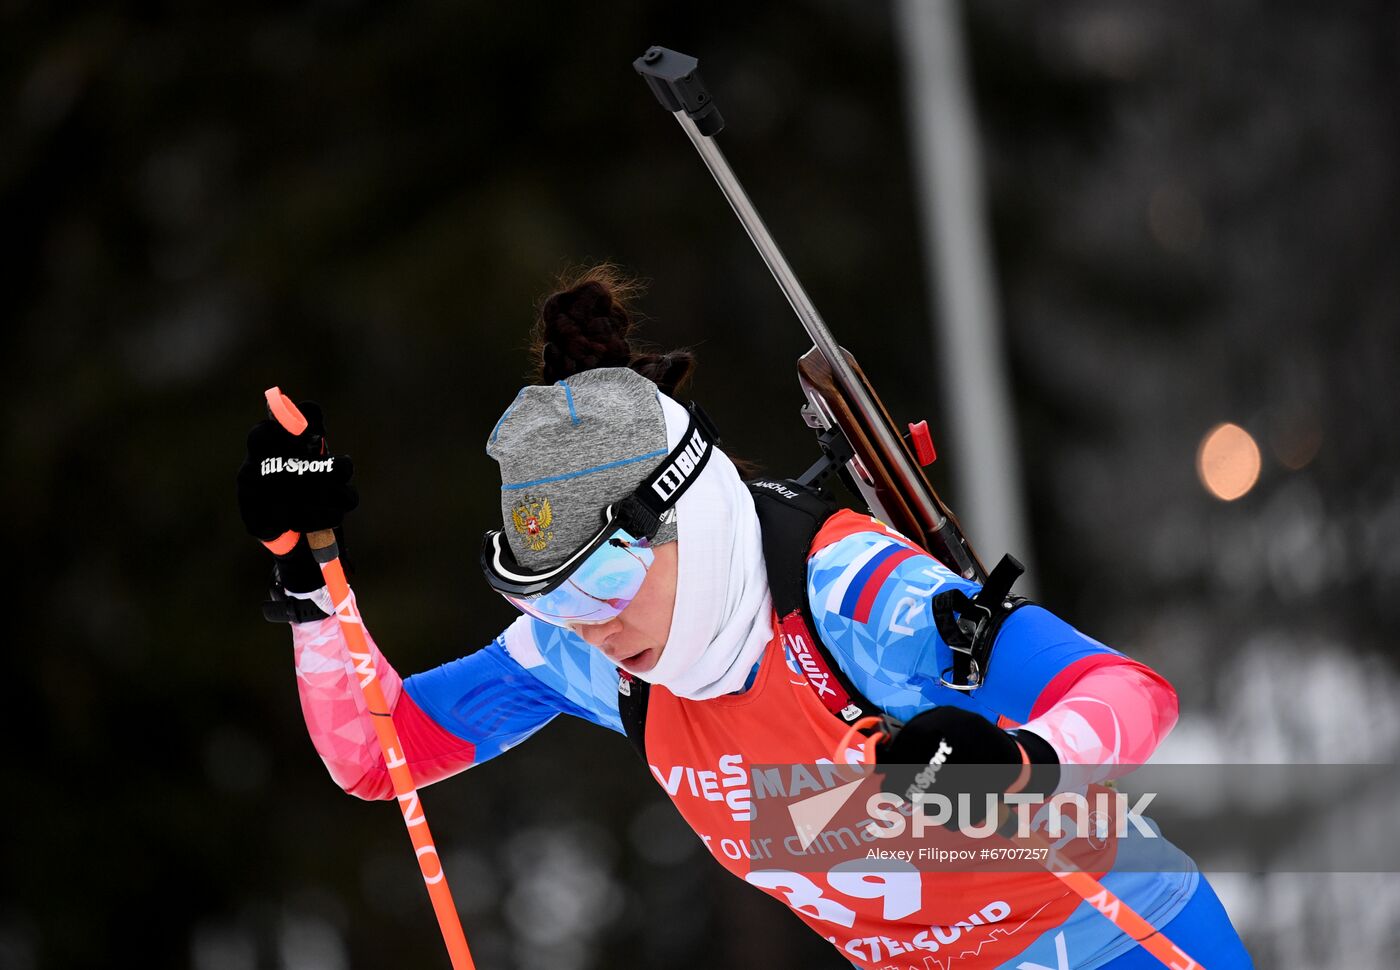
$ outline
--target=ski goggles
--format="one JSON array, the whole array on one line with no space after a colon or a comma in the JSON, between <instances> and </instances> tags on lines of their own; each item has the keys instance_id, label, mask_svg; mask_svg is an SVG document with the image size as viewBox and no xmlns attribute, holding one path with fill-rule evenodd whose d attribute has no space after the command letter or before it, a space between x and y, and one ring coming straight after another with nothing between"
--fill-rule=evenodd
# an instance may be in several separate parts
<instances>
[{"instance_id":1,"label":"ski goggles","mask_svg":"<svg viewBox=\"0 0 1400 970\"><path fill-rule=\"evenodd\" d=\"M604 623L620 614L636 596L655 558L651 543L663 522L672 520L674 506L704 468L719 438L707 416L693 403L689 406L690 422L680 442L630 496L604 510L599 530L561 563L549 570L533 571L518 564L502 529L490 530L484 535L480 561L488 585L523 613L556 626Z\"/></svg>"}]
</instances>

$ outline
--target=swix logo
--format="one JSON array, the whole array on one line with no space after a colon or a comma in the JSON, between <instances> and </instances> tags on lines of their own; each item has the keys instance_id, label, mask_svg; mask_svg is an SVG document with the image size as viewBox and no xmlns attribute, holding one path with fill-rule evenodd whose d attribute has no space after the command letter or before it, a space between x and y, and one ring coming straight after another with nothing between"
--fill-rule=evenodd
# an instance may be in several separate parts
<instances>
[{"instance_id":1,"label":"swix logo","mask_svg":"<svg viewBox=\"0 0 1400 970\"><path fill-rule=\"evenodd\" d=\"M651 487L662 500L667 500L679 490L696 470L709 447L709 443L698 428L693 434L683 450L660 475Z\"/></svg>"},{"instance_id":2,"label":"swix logo","mask_svg":"<svg viewBox=\"0 0 1400 970\"><path fill-rule=\"evenodd\" d=\"M834 678L821 664L810 649L805 638L800 635L785 635L794 656L812 687L816 690L819 697L835 696Z\"/></svg>"},{"instance_id":3,"label":"swix logo","mask_svg":"<svg viewBox=\"0 0 1400 970\"><path fill-rule=\"evenodd\" d=\"M283 473L301 475L305 473L327 473L333 470L334 458L329 458L314 460L276 457L262 459L260 475L265 476L272 474Z\"/></svg>"},{"instance_id":4,"label":"swix logo","mask_svg":"<svg viewBox=\"0 0 1400 970\"><path fill-rule=\"evenodd\" d=\"M785 648L823 704L831 711L844 717L847 708L852 706L849 697L818 651L813 648L810 633L800 613L794 611L780 620L780 631Z\"/></svg>"}]
</instances>

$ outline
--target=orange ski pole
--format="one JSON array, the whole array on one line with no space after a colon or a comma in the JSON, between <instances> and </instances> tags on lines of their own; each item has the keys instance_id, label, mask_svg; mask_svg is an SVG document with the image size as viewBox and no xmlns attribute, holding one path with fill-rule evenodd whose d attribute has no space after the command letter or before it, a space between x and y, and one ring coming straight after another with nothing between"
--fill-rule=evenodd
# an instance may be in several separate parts
<instances>
[{"instance_id":1,"label":"orange ski pole","mask_svg":"<svg viewBox=\"0 0 1400 970\"><path fill-rule=\"evenodd\" d=\"M1205 970L1203 965L1189 956L1143 917L1091 875L1079 869L1060 868L1055 864L1056 853L1051 843L1032 831L1027 838L1014 838L1018 844L1046 852L1046 869L1086 902L1170 970Z\"/></svg>"},{"instance_id":2,"label":"orange ski pole","mask_svg":"<svg viewBox=\"0 0 1400 970\"><path fill-rule=\"evenodd\" d=\"M359 613L339 558L334 532L328 529L307 534L307 541L321 569L354 665L355 678L369 711L427 890L449 953L453 970L476 970L428 823L381 687ZM276 386L265 391L269 412L292 435L301 435L308 423L292 401Z\"/></svg>"}]
</instances>

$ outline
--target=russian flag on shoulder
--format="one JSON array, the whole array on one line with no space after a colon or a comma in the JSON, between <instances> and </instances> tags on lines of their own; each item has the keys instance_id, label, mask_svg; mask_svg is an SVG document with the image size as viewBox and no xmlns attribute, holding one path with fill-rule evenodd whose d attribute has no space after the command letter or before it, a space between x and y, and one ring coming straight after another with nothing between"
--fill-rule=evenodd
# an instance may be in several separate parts
<instances>
[{"instance_id":1,"label":"russian flag on shoulder","mask_svg":"<svg viewBox=\"0 0 1400 970\"><path fill-rule=\"evenodd\" d=\"M827 610L862 623L868 622L880 589L899 564L921 554L920 550L893 540L873 543L849 564L830 589L827 601Z\"/></svg>"}]
</instances>

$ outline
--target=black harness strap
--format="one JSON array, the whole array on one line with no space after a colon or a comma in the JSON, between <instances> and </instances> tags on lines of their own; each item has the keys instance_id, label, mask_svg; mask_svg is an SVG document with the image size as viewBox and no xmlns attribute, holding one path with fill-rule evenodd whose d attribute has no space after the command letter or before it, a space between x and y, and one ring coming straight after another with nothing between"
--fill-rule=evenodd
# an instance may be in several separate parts
<instances>
[{"instance_id":1,"label":"black harness strap","mask_svg":"<svg viewBox=\"0 0 1400 970\"><path fill-rule=\"evenodd\" d=\"M819 493L791 480L760 479L749 483L760 525L767 577L784 644L820 701L836 716L849 724L865 716L884 716L883 710L867 699L851 681L816 632L807 597L807 563L811 545L819 529L840 508Z\"/></svg>"},{"instance_id":2,"label":"black harness strap","mask_svg":"<svg viewBox=\"0 0 1400 970\"><path fill-rule=\"evenodd\" d=\"M617 700L621 722L627 737L645 764L647 760L645 742L645 733L650 684L618 668L618 695Z\"/></svg>"}]
</instances>

